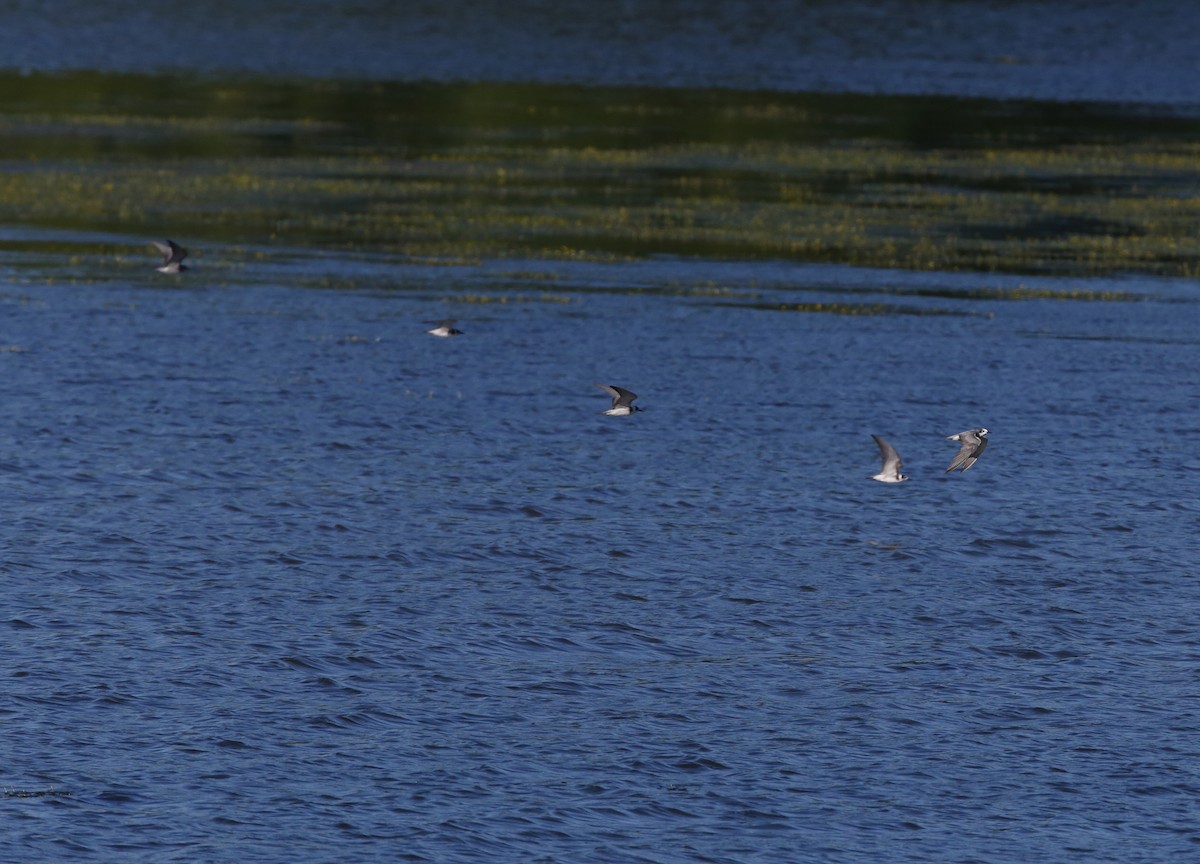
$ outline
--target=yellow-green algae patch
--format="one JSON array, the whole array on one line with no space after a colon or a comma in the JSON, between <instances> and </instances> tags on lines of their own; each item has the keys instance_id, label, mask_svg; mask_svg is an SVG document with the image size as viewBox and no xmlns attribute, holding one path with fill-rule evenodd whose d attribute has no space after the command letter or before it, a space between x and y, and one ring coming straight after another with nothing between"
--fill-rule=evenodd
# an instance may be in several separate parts
<instances>
[{"instance_id":1,"label":"yellow-green algae patch","mask_svg":"<svg viewBox=\"0 0 1200 864\"><path fill-rule=\"evenodd\" d=\"M470 262L494 258L620 260L663 254L724 259L784 259L910 269L1087 275L1128 272L1190 277L1200 272L1200 157L1195 119L1130 114L1117 108L933 99L510 85L367 84L293 81L189 79L82 73L62 76L0 75L0 222L212 243L400 253L417 262ZM1071 299L1121 299L1101 292Z\"/></svg>"},{"instance_id":2,"label":"yellow-green algae patch","mask_svg":"<svg viewBox=\"0 0 1200 864\"><path fill-rule=\"evenodd\" d=\"M768 311L812 313L846 316L877 316L906 315L930 317L949 316L975 316L990 317L990 313L979 313L966 309L951 309L932 307L917 307L883 303L860 304L844 302L813 302L809 303L720 303L715 305L737 306Z\"/></svg>"}]
</instances>

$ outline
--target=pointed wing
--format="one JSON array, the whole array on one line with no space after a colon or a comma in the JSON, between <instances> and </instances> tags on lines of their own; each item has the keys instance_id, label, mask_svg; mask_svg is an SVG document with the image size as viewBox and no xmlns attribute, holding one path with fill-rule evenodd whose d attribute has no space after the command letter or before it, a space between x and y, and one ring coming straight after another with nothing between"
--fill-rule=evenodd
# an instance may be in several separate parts
<instances>
[{"instance_id":1,"label":"pointed wing","mask_svg":"<svg viewBox=\"0 0 1200 864\"><path fill-rule=\"evenodd\" d=\"M976 461L987 445L987 439L979 437L974 430L967 430L949 438L960 442L960 447L950 466L946 470L947 474L961 467L962 472L969 469Z\"/></svg>"},{"instance_id":2,"label":"pointed wing","mask_svg":"<svg viewBox=\"0 0 1200 864\"><path fill-rule=\"evenodd\" d=\"M165 243L157 241L151 241L154 246L164 255L164 266L173 263L180 263L187 257L188 251L173 241L168 239Z\"/></svg>"},{"instance_id":3,"label":"pointed wing","mask_svg":"<svg viewBox=\"0 0 1200 864\"><path fill-rule=\"evenodd\" d=\"M952 462L945 473L950 473L961 467L971 455L974 448L969 442L962 441L961 445Z\"/></svg>"},{"instance_id":4,"label":"pointed wing","mask_svg":"<svg viewBox=\"0 0 1200 864\"><path fill-rule=\"evenodd\" d=\"M606 392L612 396L612 408L616 408L619 406L629 406L637 397L637 395L623 388L614 386L606 385L594 382L594 386Z\"/></svg>"},{"instance_id":5,"label":"pointed wing","mask_svg":"<svg viewBox=\"0 0 1200 864\"><path fill-rule=\"evenodd\" d=\"M637 399L637 394L620 387L614 386L610 389L617 394L617 398L614 403L614 407L619 406L630 406L633 401Z\"/></svg>"},{"instance_id":6,"label":"pointed wing","mask_svg":"<svg viewBox=\"0 0 1200 864\"><path fill-rule=\"evenodd\" d=\"M898 453L890 443L881 437L873 434L872 437L876 442L879 447L882 460L882 473L887 474L898 474L902 466L902 461Z\"/></svg>"},{"instance_id":7,"label":"pointed wing","mask_svg":"<svg viewBox=\"0 0 1200 864\"><path fill-rule=\"evenodd\" d=\"M986 448L989 439L975 436L971 436L975 438L975 444L971 453L963 463L962 472L968 470L977 460L982 454Z\"/></svg>"}]
</instances>

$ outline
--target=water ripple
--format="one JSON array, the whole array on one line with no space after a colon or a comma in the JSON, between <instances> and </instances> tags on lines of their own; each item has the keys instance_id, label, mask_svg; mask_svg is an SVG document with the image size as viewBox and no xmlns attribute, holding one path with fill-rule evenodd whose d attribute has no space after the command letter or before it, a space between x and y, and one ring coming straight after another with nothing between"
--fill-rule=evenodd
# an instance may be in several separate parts
<instances>
[{"instance_id":1,"label":"water ripple","mask_svg":"<svg viewBox=\"0 0 1200 864\"><path fill-rule=\"evenodd\" d=\"M56 351L5 356L12 449L1 470L15 506L3 529L10 672L4 718L7 789L72 793L5 799L4 806L48 836L83 837L71 855L176 860L381 860L759 861L812 860L1059 860L1136 861L1191 851L1194 789L1186 771L1200 719L1188 696L1200 644L1193 633L1195 500L1155 406L1180 403L1191 365L1163 366L1161 345L1131 340L1117 356L1090 340L1027 339L1029 329L1158 327L1163 304L1131 304L1110 320L1094 320L1096 304L1009 303L997 319L891 316L775 316L651 295L589 294L584 304L495 308L474 326L490 347L431 344L417 325L450 301L395 292L297 291L260 282L230 291L179 293L100 283L82 291L37 288L38 303L13 309L13 326ZM947 477L946 433L983 421L995 427L989 451L969 473ZM86 315L94 305L136 301L163 335L115 358L110 348L132 320ZM639 389L648 411L631 418L600 417L590 381L611 376ZM913 480L895 489L871 482L877 428L900 448ZM28 861L62 857L63 849L24 831L12 847ZM389 339L341 348L328 335L379 331ZM1064 432L1064 411L1088 420ZM1035 823L1039 832L995 831Z\"/></svg>"}]
</instances>

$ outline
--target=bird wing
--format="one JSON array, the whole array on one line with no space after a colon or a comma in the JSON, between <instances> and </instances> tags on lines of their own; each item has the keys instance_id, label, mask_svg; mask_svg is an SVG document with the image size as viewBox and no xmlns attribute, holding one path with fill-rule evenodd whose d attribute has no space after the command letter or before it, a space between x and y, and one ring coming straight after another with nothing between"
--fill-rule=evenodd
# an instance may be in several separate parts
<instances>
[{"instance_id":1,"label":"bird wing","mask_svg":"<svg viewBox=\"0 0 1200 864\"><path fill-rule=\"evenodd\" d=\"M154 246L164 255L164 265L181 262L187 257L188 251L173 241L168 239L165 243L157 241L151 241Z\"/></svg>"},{"instance_id":2,"label":"bird wing","mask_svg":"<svg viewBox=\"0 0 1200 864\"><path fill-rule=\"evenodd\" d=\"M612 386L610 389L618 395L614 403L614 407L621 405L630 406L633 401L637 399L637 394L620 387Z\"/></svg>"},{"instance_id":3,"label":"bird wing","mask_svg":"<svg viewBox=\"0 0 1200 864\"><path fill-rule=\"evenodd\" d=\"M894 473L898 474L902 465L902 461L898 453L890 443L881 437L873 434L872 436L879 447L883 465L883 473Z\"/></svg>"},{"instance_id":4,"label":"bird wing","mask_svg":"<svg viewBox=\"0 0 1200 864\"><path fill-rule=\"evenodd\" d=\"M982 454L987 446L988 442L987 438L972 435L974 439L974 446L972 451L966 460L964 460L962 470L964 472L972 466Z\"/></svg>"},{"instance_id":5,"label":"bird wing","mask_svg":"<svg viewBox=\"0 0 1200 864\"><path fill-rule=\"evenodd\" d=\"M946 470L947 474L961 467L962 471L969 469L987 446L987 439L979 437L972 429L949 437L960 442L960 447L950 466Z\"/></svg>"},{"instance_id":6,"label":"bird wing","mask_svg":"<svg viewBox=\"0 0 1200 864\"><path fill-rule=\"evenodd\" d=\"M616 408L619 403L620 395L614 387L594 382L594 386L608 393L612 398L611 408Z\"/></svg>"},{"instance_id":7,"label":"bird wing","mask_svg":"<svg viewBox=\"0 0 1200 864\"><path fill-rule=\"evenodd\" d=\"M961 467L970 455L973 448L970 444L963 442L949 467L945 470L947 474Z\"/></svg>"}]
</instances>

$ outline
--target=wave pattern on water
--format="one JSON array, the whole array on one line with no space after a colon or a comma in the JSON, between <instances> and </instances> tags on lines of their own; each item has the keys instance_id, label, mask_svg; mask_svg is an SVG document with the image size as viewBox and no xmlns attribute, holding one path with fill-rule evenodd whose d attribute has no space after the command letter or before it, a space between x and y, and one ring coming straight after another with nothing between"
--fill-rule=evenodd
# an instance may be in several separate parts
<instances>
[{"instance_id":1,"label":"wave pattern on water","mask_svg":"<svg viewBox=\"0 0 1200 864\"><path fill-rule=\"evenodd\" d=\"M333 6L308 0L260 0L252 11L219 2L163 2L152 8L127 0L97 6L77 0L56 0L32 8L18 4L0 12L0 53L7 67L35 73L87 68L115 72L164 72L182 68L200 72L421 81L525 81L834 92L971 95L992 98L1192 105L1198 69L1193 40L1198 13L1191 5L1158 0L1141 0L1135 9L1124 3L998 5L977 0L885 0L800 4L770 0L694 3L621 3L618 9L579 0L560 0L555 5L448 0L435 4L407 4L402 13L385 0ZM87 22L87 40L61 26L63 20Z\"/></svg>"},{"instance_id":2,"label":"wave pattern on water","mask_svg":"<svg viewBox=\"0 0 1200 864\"><path fill-rule=\"evenodd\" d=\"M989 316L786 315L659 293L571 293L572 304L505 304L459 312L468 335L452 341L426 337L421 322L442 317L456 291L513 290L486 268L444 272L444 294L294 290L250 276L238 287L161 291L112 283L24 288L33 303L0 297L30 351L0 355L7 384L5 480L12 511L0 535L5 566L10 699L3 716L7 787L71 793L3 801L18 854L164 860L309 860L518 861L1041 860L1150 861L1192 850L1195 789L1187 765L1199 725L1191 703L1196 515L1184 433L1197 425L1182 397L1194 362L1186 339L1059 340L1043 332L1179 336L1195 326L1193 306L1131 279L1140 302L949 300ZM954 432L980 422L992 428L992 445L970 473L946 477ZM872 431L895 442L913 479L895 488L869 481L878 464ZM607 418L593 380L621 381L647 410L631 418ZM806 299L827 270L794 267L780 302ZM668 265L608 269L609 285Z\"/></svg>"}]
</instances>

